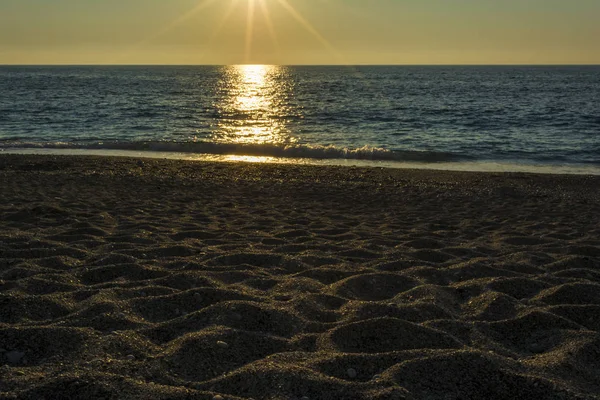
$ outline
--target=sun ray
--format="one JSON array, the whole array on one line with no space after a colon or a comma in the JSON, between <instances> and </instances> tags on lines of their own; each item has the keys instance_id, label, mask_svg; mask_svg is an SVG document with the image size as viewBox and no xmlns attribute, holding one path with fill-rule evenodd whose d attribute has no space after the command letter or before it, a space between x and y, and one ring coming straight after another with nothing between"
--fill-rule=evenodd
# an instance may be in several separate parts
<instances>
[{"instance_id":1,"label":"sun ray","mask_svg":"<svg viewBox=\"0 0 600 400\"><path fill-rule=\"evenodd\" d=\"M235 8L239 2L241 0L231 0L231 2L228 7L224 15L216 26L208 40L208 45L212 44L215 39L221 31L227 21L231 16L235 10Z\"/></svg>"},{"instance_id":2,"label":"sun ray","mask_svg":"<svg viewBox=\"0 0 600 400\"><path fill-rule=\"evenodd\" d=\"M173 21L154 34L148 37L142 41L142 44L149 42L169 32L191 18L199 12L208 7L218 0L204 0L199 2L196 6Z\"/></svg>"},{"instance_id":3,"label":"sun ray","mask_svg":"<svg viewBox=\"0 0 600 400\"><path fill-rule=\"evenodd\" d=\"M252 49L253 32L254 24L255 0L248 0L248 11L246 27L246 32L245 55L245 63L249 63L250 61Z\"/></svg>"},{"instance_id":4,"label":"sun ray","mask_svg":"<svg viewBox=\"0 0 600 400\"><path fill-rule=\"evenodd\" d=\"M203 0L197 2L196 6L161 28L160 30L145 37L136 42L131 43L127 48L119 52L119 54L111 63L117 64L121 63L128 59L129 55L140 48L149 45L154 40L164 35L191 18L199 12L216 2L218 0Z\"/></svg>"},{"instance_id":5,"label":"sun ray","mask_svg":"<svg viewBox=\"0 0 600 400\"><path fill-rule=\"evenodd\" d=\"M277 0L278 3L298 22L311 34L323 45L335 55L339 58L342 58L340 54L333 46L324 36L320 34L318 30L291 5L288 0Z\"/></svg>"},{"instance_id":6,"label":"sun ray","mask_svg":"<svg viewBox=\"0 0 600 400\"><path fill-rule=\"evenodd\" d=\"M268 8L264 0L258 0L261 8L262 14L263 14L268 31L274 46L278 54L280 54L281 50L278 38L277 37L273 22L270 15Z\"/></svg>"}]
</instances>

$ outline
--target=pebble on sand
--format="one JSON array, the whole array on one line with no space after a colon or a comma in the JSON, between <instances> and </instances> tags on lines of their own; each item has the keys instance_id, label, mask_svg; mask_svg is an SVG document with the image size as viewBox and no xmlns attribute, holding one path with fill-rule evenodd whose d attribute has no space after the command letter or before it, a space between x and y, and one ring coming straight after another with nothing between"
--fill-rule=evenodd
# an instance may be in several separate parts
<instances>
[{"instance_id":1,"label":"pebble on sand","mask_svg":"<svg viewBox=\"0 0 600 400\"><path fill-rule=\"evenodd\" d=\"M216 343L220 348L224 348L224 349L229 347L229 344L223 341L217 341Z\"/></svg>"},{"instance_id":2,"label":"pebble on sand","mask_svg":"<svg viewBox=\"0 0 600 400\"><path fill-rule=\"evenodd\" d=\"M347 373L348 377L352 379L356 378L357 374L357 371L355 369L351 368L350 367L347 371Z\"/></svg>"}]
</instances>

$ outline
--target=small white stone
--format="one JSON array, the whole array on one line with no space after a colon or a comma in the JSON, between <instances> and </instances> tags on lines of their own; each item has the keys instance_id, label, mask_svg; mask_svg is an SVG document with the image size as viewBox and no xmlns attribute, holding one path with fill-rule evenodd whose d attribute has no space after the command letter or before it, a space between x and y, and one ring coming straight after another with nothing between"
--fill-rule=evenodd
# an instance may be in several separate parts
<instances>
[{"instance_id":1,"label":"small white stone","mask_svg":"<svg viewBox=\"0 0 600 400\"><path fill-rule=\"evenodd\" d=\"M347 373L348 377L352 379L356 378L357 374L357 371L355 369L351 368L350 367L347 371Z\"/></svg>"},{"instance_id":2,"label":"small white stone","mask_svg":"<svg viewBox=\"0 0 600 400\"><path fill-rule=\"evenodd\" d=\"M224 400L224 397L220 395L215 395L213 398L213 400Z\"/></svg>"},{"instance_id":3,"label":"small white stone","mask_svg":"<svg viewBox=\"0 0 600 400\"><path fill-rule=\"evenodd\" d=\"M229 344L223 341L218 341L216 342L217 346L218 346L222 348L228 348L229 346Z\"/></svg>"}]
</instances>

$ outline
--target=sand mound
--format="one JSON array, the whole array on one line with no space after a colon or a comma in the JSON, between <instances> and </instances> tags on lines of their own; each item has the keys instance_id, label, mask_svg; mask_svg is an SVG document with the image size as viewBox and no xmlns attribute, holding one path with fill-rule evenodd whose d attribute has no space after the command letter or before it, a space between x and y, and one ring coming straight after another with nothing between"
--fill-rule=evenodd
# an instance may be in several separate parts
<instances>
[{"instance_id":1,"label":"sand mound","mask_svg":"<svg viewBox=\"0 0 600 400\"><path fill-rule=\"evenodd\" d=\"M140 166L135 159L0 156L0 399L87 398L299 400L304 399L600 399L600 182L598 178L515 174L482 174L238 164L219 164L148 160Z\"/></svg>"}]
</instances>

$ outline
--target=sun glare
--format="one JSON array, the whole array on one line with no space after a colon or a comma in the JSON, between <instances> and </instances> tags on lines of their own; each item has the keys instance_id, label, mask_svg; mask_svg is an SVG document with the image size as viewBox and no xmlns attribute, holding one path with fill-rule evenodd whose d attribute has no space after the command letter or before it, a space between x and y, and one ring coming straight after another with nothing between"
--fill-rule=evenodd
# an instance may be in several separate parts
<instances>
[{"instance_id":1,"label":"sun glare","mask_svg":"<svg viewBox=\"0 0 600 400\"><path fill-rule=\"evenodd\" d=\"M290 86L286 76L285 67L264 65L239 65L225 67L224 79L220 84L222 96L215 100L214 105L220 115L219 124L214 135L213 140L223 143L246 145L271 144L289 144L296 141L290 134L286 115L293 114L293 110L286 109L285 99L289 94Z\"/></svg>"},{"instance_id":2,"label":"sun glare","mask_svg":"<svg viewBox=\"0 0 600 400\"><path fill-rule=\"evenodd\" d=\"M236 99L236 104L239 110L250 112L271 106L268 96L265 96L266 80L269 66L259 65L241 65L236 67L239 74L239 81L238 85L240 89L239 94Z\"/></svg>"},{"instance_id":3,"label":"sun glare","mask_svg":"<svg viewBox=\"0 0 600 400\"><path fill-rule=\"evenodd\" d=\"M295 139L289 133L286 116L297 112L281 108L289 86L285 79L281 78L285 74L282 67L252 64L254 47L258 46L255 35L258 24L264 24L263 28L267 32L274 49L279 54L280 45L277 29L276 10L284 11L310 36L314 38L334 55L340 57L331 44L292 4L292 0L229 0L221 18L216 19L208 40L207 53L213 42L217 40L221 32L227 29L236 13L243 12L245 23L244 36L241 41L243 65L226 67L226 78L220 83L220 91L224 96L214 103L221 117L214 139L221 142L245 145L273 143L278 144L294 143ZM223 5L222 0L201 0L193 7L143 42L148 42L177 28L208 8L219 4Z\"/></svg>"}]
</instances>

